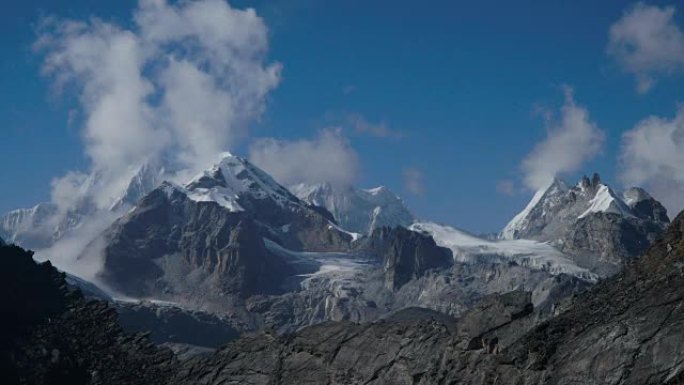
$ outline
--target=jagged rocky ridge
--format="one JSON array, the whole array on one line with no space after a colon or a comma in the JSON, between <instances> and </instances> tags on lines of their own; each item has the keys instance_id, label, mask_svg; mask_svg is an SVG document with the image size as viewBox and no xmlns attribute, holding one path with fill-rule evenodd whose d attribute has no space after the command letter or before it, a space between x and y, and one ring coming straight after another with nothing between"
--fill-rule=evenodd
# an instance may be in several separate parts
<instances>
[{"instance_id":1,"label":"jagged rocky ridge","mask_svg":"<svg viewBox=\"0 0 684 385\"><path fill-rule=\"evenodd\" d=\"M630 259L642 255L648 248L663 232L669 221L665 208L641 188L631 188L622 194L618 194L608 186L602 183L597 173L591 180L585 176L577 185L571 187L556 178L547 188L539 190L524 210L509 222L499 235L503 239L529 239L548 242L564 253L570 256L577 264L603 276L613 274L621 269Z\"/></svg>"}]
</instances>

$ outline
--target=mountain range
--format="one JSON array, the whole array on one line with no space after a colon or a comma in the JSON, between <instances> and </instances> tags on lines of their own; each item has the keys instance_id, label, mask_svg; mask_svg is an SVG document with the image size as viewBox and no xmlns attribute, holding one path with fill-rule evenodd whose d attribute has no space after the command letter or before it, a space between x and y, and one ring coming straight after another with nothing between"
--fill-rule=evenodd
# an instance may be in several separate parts
<instances>
[{"instance_id":1,"label":"mountain range","mask_svg":"<svg viewBox=\"0 0 684 385\"><path fill-rule=\"evenodd\" d=\"M280 384L439 384L444 383L467 384L683 384L684 377L681 367L684 356L679 348L684 338L681 327L684 280L681 270L684 251L684 214L680 214L647 253L619 273L571 299L557 309L555 315L544 320L537 319L529 292L519 291L486 296L457 319L437 312L411 306L373 323L325 322L285 336L269 331L244 336L215 351L185 356L167 346L153 345L144 334L131 334L120 329L115 311L99 300L89 301L48 263L36 264L29 253L15 246L0 246L0 289L15 293L1 310L5 325L0 333L0 369L8 383L131 384L220 384L225 383Z\"/></svg>"},{"instance_id":2,"label":"mountain range","mask_svg":"<svg viewBox=\"0 0 684 385\"><path fill-rule=\"evenodd\" d=\"M140 168L119 198L105 209L114 219L88 241L75 258L78 264L99 266L93 277L67 276L68 287L78 287L87 296L108 302L128 332L150 330L155 343L171 348L178 357L205 353L240 336L267 331L273 335L239 339L226 351L249 358L249 362L236 359L236 369L261 372L266 383L283 374L268 368L269 359L250 356L262 343L276 346L258 351L287 357L297 349L286 336L303 336L305 344L322 344L328 333L347 335L338 347L352 351L394 332L441 342L429 348L416 341L411 346L435 357L444 357L445 341L464 351L513 349L525 333L562 317L585 292L592 293L633 265L671 227L664 207L643 190L635 187L618 194L597 176L585 177L572 187L557 179L535 194L529 205L502 230L498 239L486 239L455 228L416 218L399 197L386 188L361 189L324 183L286 187L244 158L224 152L215 165L182 184L162 180L158 167ZM84 225L95 210L86 200L65 213L53 204L41 204L29 210L15 210L2 217L2 237L20 246L48 248ZM379 382L406 377L395 360L374 368L378 376L362 373L337 383ZM434 376L426 372L406 383L433 383ZM188 361L212 367L225 358L220 354L203 361ZM455 371L452 363L424 363L435 370L444 365ZM345 347L357 336L364 336L359 346ZM482 365L500 370L486 358ZM234 381L248 381L247 377L227 377ZM320 375L337 377L326 368ZM188 382L192 373L177 374ZM207 332L198 336L198 327Z\"/></svg>"}]
</instances>

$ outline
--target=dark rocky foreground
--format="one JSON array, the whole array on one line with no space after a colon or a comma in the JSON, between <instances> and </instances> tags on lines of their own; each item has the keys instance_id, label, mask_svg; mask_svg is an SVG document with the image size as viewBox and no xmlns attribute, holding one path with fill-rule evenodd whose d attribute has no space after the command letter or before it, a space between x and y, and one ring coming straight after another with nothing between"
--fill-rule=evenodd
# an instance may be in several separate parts
<instances>
[{"instance_id":1,"label":"dark rocky foreground","mask_svg":"<svg viewBox=\"0 0 684 385\"><path fill-rule=\"evenodd\" d=\"M0 291L3 295L0 317L2 324L0 335L0 376L3 384L134 384L166 384L171 377L176 361L171 350L158 348L142 334L124 334L117 322L117 313L104 302L86 300L80 292L67 285L63 274L58 272L49 263L37 264L32 260L32 254L14 246L1 246L0 251Z\"/></svg>"},{"instance_id":2,"label":"dark rocky foreground","mask_svg":"<svg viewBox=\"0 0 684 385\"><path fill-rule=\"evenodd\" d=\"M0 286L8 299L3 307L2 377L19 383L262 384L684 384L684 214L679 214L665 234L646 255L629 265L622 273L599 283L596 287L557 309L558 315L540 323L529 305L529 293L519 292L490 296L457 321L425 309L407 309L374 323L327 322L284 336L267 333L245 336L232 342L214 354L180 360L167 349L156 347L140 335L125 335L117 325L115 314L100 302L88 302L65 284L62 277L50 265L36 265L27 253L15 247L2 247Z\"/></svg>"}]
</instances>

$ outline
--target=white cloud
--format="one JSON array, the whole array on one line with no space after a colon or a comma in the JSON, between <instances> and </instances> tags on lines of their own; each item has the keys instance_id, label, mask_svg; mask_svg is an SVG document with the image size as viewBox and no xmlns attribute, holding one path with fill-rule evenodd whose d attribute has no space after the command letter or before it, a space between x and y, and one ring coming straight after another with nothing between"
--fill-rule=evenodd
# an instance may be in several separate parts
<instances>
[{"instance_id":1,"label":"white cloud","mask_svg":"<svg viewBox=\"0 0 684 385\"><path fill-rule=\"evenodd\" d=\"M577 171L584 163L590 160L600 152L605 138L604 133L590 120L588 110L576 104L573 95L572 89L565 87L565 102L560 111L560 117L556 122L552 119L547 122L547 136L543 141L537 144L533 150L522 162L525 184L532 189L539 189L550 183L553 178L560 173Z\"/></svg>"},{"instance_id":2,"label":"white cloud","mask_svg":"<svg viewBox=\"0 0 684 385\"><path fill-rule=\"evenodd\" d=\"M91 175L97 175L97 183L92 183L88 192L99 208L108 208L121 194L133 174L144 164L164 164L166 169L185 175L207 166L219 152L230 149L244 136L249 122L259 117L263 110L268 92L278 85L281 66L277 63L267 63L268 38L266 26L253 9L239 10L232 8L223 0L204 0L169 4L164 0L141 0L133 16L133 23L126 27L96 19L85 22L49 18L40 28L36 49L45 55L43 72L53 79L57 89L77 89L85 124L83 128L85 151L91 161ZM74 183L73 174L68 174L64 183L57 181L53 185L59 189ZM58 197L64 195L57 190L53 195Z\"/></svg>"},{"instance_id":3,"label":"white cloud","mask_svg":"<svg viewBox=\"0 0 684 385\"><path fill-rule=\"evenodd\" d=\"M406 190L415 195L421 195L425 193L424 179L424 175L422 171L415 167L410 167L405 169L404 168L402 175L403 175L404 187Z\"/></svg>"},{"instance_id":4,"label":"white cloud","mask_svg":"<svg viewBox=\"0 0 684 385\"><path fill-rule=\"evenodd\" d=\"M622 67L626 71L636 76L638 92L646 92L651 88L659 75L667 75L684 70L684 35L673 19L675 8L671 6L659 7L638 3L625 11L621 19L611 26L609 34L609 43L607 51Z\"/></svg>"},{"instance_id":5,"label":"white cloud","mask_svg":"<svg viewBox=\"0 0 684 385\"><path fill-rule=\"evenodd\" d=\"M496 186L496 190L498 193L511 196L515 194L515 185L513 181L509 180L502 180L498 182Z\"/></svg>"},{"instance_id":6,"label":"white cloud","mask_svg":"<svg viewBox=\"0 0 684 385\"><path fill-rule=\"evenodd\" d=\"M249 147L249 158L253 163L272 175L280 184L286 184L328 182L341 186L347 186L352 184L356 181L359 170L358 156L341 133L341 129L327 129L319 132L318 136L310 140L283 141L270 138L257 140Z\"/></svg>"},{"instance_id":7,"label":"white cloud","mask_svg":"<svg viewBox=\"0 0 684 385\"><path fill-rule=\"evenodd\" d=\"M634 128L623 135L622 147L620 156L621 166L621 178L626 184L642 186L646 188L658 199L662 201L672 216L684 209L684 106L680 106L676 115L673 119L669 119L658 117L649 117L636 124Z\"/></svg>"},{"instance_id":8,"label":"white cloud","mask_svg":"<svg viewBox=\"0 0 684 385\"><path fill-rule=\"evenodd\" d=\"M347 122L352 128L355 133L361 135L367 135L379 138L391 138L398 139L403 137L402 133L391 129L387 123L383 121L379 122L371 122L362 115L358 114L348 114L346 118Z\"/></svg>"}]
</instances>

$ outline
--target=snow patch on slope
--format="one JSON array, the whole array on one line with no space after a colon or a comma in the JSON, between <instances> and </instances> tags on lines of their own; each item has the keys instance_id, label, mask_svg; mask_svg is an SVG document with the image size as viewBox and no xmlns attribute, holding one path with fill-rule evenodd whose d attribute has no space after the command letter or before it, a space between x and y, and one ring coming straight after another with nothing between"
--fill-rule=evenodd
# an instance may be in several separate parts
<instances>
[{"instance_id":1,"label":"snow patch on slope","mask_svg":"<svg viewBox=\"0 0 684 385\"><path fill-rule=\"evenodd\" d=\"M271 252L284 257L288 263L314 267L316 271L299 275L308 279L321 276L327 276L350 277L366 270L368 266L372 262L360 258L352 254L341 252L316 252L294 251L285 248L276 243L264 237L264 242L267 249Z\"/></svg>"},{"instance_id":2,"label":"snow patch on slope","mask_svg":"<svg viewBox=\"0 0 684 385\"><path fill-rule=\"evenodd\" d=\"M456 261L467 263L492 262L513 262L533 269L546 271L555 275L564 273L593 282L599 277L586 269L580 267L558 250L546 243L529 240L509 240L491 241L479 238L460 230L447 226L429 222L417 222L410 226L410 230L430 234L439 246L449 248L452 252Z\"/></svg>"},{"instance_id":3,"label":"snow patch on slope","mask_svg":"<svg viewBox=\"0 0 684 385\"><path fill-rule=\"evenodd\" d=\"M583 218L592 213L613 213L625 216L633 216L628 206L618 198L608 186L601 184L598 189L594 197L590 201L590 207L577 218L579 219Z\"/></svg>"}]
</instances>

